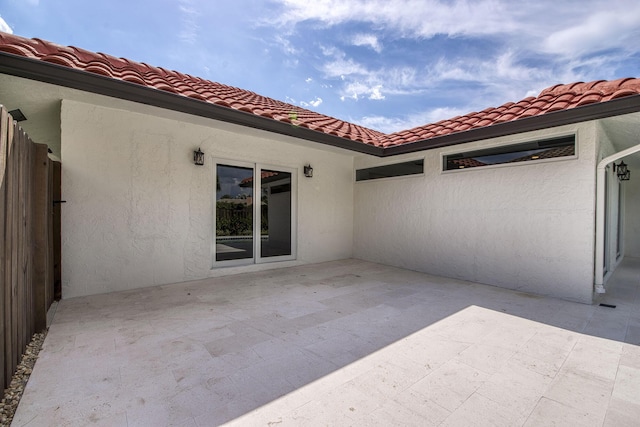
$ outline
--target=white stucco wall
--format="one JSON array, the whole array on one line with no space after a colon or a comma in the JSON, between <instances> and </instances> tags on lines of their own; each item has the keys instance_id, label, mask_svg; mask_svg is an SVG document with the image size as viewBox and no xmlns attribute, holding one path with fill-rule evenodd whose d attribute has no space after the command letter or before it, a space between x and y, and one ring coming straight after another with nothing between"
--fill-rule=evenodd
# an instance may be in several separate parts
<instances>
[{"instance_id":1,"label":"white stucco wall","mask_svg":"<svg viewBox=\"0 0 640 427\"><path fill-rule=\"evenodd\" d=\"M425 160L425 175L358 182L355 187L355 206L354 253L355 257L444 276L559 297L588 303L592 302L594 233L596 132L593 122L478 142L383 159L361 156L356 159L356 169L417 158L423 156ZM441 154L564 135L577 132L578 158L453 171L441 173Z\"/></svg>"},{"instance_id":2,"label":"white stucco wall","mask_svg":"<svg viewBox=\"0 0 640 427\"><path fill-rule=\"evenodd\" d=\"M67 100L62 100L61 125L64 205L62 218L63 298L191 280L227 274L352 257L353 217L353 154L251 129L164 111L123 101L113 101L119 108ZM213 230L212 210L214 193L212 157L262 163L298 169L297 261L292 261L212 270L211 242ZM198 167L192 163L193 150L199 147L206 153L206 166ZM303 177L301 166L310 162L314 169L314 178Z\"/></svg>"}]
</instances>

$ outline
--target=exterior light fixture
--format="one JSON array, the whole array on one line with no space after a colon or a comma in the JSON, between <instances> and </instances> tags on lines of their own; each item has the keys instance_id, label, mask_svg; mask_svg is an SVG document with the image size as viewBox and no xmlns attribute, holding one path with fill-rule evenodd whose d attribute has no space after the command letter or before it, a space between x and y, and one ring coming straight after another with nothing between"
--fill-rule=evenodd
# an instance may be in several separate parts
<instances>
[{"instance_id":1,"label":"exterior light fixture","mask_svg":"<svg viewBox=\"0 0 640 427\"><path fill-rule=\"evenodd\" d=\"M199 147L197 151L194 151L194 164L197 165L204 165L204 151L203 153Z\"/></svg>"},{"instance_id":2,"label":"exterior light fixture","mask_svg":"<svg viewBox=\"0 0 640 427\"><path fill-rule=\"evenodd\" d=\"M16 109L8 112L16 122L26 121L27 119L20 109Z\"/></svg>"},{"instance_id":3,"label":"exterior light fixture","mask_svg":"<svg viewBox=\"0 0 640 427\"><path fill-rule=\"evenodd\" d=\"M618 176L619 181L628 181L630 178L630 172L627 166L622 160L617 166L614 162L613 169L615 173L616 171L617 178Z\"/></svg>"},{"instance_id":4,"label":"exterior light fixture","mask_svg":"<svg viewBox=\"0 0 640 427\"><path fill-rule=\"evenodd\" d=\"M308 164L304 166L304 175L309 178L313 177L313 169L310 164Z\"/></svg>"}]
</instances>

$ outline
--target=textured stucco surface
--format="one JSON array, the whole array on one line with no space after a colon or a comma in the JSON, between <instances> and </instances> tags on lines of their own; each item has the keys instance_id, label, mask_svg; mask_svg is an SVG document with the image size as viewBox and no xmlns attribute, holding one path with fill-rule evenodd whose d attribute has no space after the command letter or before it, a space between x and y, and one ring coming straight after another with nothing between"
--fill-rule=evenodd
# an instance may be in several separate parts
<instances>
[{"instance_id":1,"label":"textured stucco surface","mask_svg":"<svg viewBox=\"0 0 640 427\"><path fill-rule=\"evenodd\" d=\"M355 191L354 257L444 276L544 294L588 303L592 302L595 194L596 129L592 122L473 143L424 152L425 176L394 178L356 183ZM569 134L577 132L578 158L446 172L441 172L441 155L496 145ZM363 157L356 158L356 168L366 167L420 157L417 153L396 158L379 160Z\"/></svg>"},{"instance_id":2,"label":"textured stucco surface","mask_svg":"<svg viewBox=\"0 0 640 427\"><path fill-rule=\"evenodd\" d=\"M197 123L63 99L61 111L63 182L63 198L68 201L63 208L63 298L86 295L196 279L239 272L347 258L352 255L353 221L353 154L334 149L320 150L305 144L294 144L279 141L279 136L260 137L260 132L202 119ZM212 165L212 157L294 168L298 169L298 255L296 261L211 270L212 260L211 253L213 226L212 218L214 183ZM192 152L199 147L207 154L206 166L198 167L192 163ZM314 178L303 177L302 166L310 162L314 168Z\"/></svg>"},{"instance_id":3,"label":"textured stucco surface","mask_svg":"<svg viewBox=\"0 0 640 427\"><path fill-rule=\"evenodd\" d=\"M68 99L62 101L61 113L63 177L63 198L68 201L63 207L63 294L65 298L286 266L355 257L454 278L534 292L588 303L592 302L595 204L595 167L598 160L616 150L596 123L586 123L383 159L355 154L356 169L424 157L425 175L354 183L354 153L209 120L92 95L84 102ZM298 169L297 261L211 269L213 174L212 157ZM578 140L578 158L441 173L441 154L575 133ZM631 182L626 185L626 255L640 256L640 244L629 236L640 236L640 221L631 214L639 209L640 189ZM207 166L197 167L192 164L192 151L200 146L207 156ZM314 178L305 179L300 168L308 162L314 166Z\"/></svg>"}]
</instances>

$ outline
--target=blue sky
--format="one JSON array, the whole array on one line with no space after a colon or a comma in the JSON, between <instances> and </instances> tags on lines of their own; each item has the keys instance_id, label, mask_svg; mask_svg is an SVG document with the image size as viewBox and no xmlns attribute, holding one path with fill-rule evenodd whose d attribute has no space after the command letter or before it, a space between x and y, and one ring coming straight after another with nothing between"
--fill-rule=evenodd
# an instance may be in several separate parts
<instances>
[{"instance_id":1,"label":"blue sky","mask_svg":"<svg viewBox=\"0 0 640 427\"><path fill-rule=\"evenodd\" d=\"M37 37L64 45L76 46L175 70L246 89L385 132L401 130L535 95L552 84L640 76L640 0L553 0L520 1L506 0L446 1L420 0L313 0L217 0L112 0L108 2L80 0L1 0L0 5L0 29L25 37Z\"/></svg>"}]
</instances>

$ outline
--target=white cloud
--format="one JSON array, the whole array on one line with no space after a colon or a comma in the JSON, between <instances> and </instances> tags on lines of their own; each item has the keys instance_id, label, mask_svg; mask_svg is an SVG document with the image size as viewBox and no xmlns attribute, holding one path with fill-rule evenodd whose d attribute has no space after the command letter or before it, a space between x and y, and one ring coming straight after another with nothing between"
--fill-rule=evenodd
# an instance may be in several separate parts
<instances>
[{"instance_id":1,"label":"white cloud","mask_svg":"<svg viewBox=\"0 0 640 427\"><path fill-rule=\"evenodd\" d=\"M381 40L407 38L418 40L430 39L437 36L498 41L520 57L533 56L537 54L561 56L575 59L599 53L606 50L620 50L619 57L640 52L640 2L633 0L581 0L578 8L575 2L561 2L553 0L540 0L533 2L515 2L511 0L454 0L450 1L432 0L316 0L312 3L295 0L277 0L282 6L278 17L273 19L272 25L290 26L309 21L322 24L327 27L348 23L366 23L376 28L376 34L360 34L351 41L355 45L381 46ZM550 58L557 61L563 58Z\"/></svg>"},{"instance_id":2,"label":"white cloud","mask_svg":"<svg viewBox=\"0 0 640 427\"><path fill-rule=\"evenodd\" d=\"M554 84L599 79L619 78L623 63L628 73L637 73L637 68L628 59L640 57L640 3L636 0L581 0L578 8L577 2L560 2L556 0L538 0L534 2L516 2L508 0L317 0L308 3L297 0L273 0L282 6L270 24L289 31L293 29L301 33L309 29L322 36L323 43L318 52L323 63L317 66L325 78L334 83L336 95L343 101L378 100L401 96L412 96L412 102L422 96L426 105L435 101L457 105L465 103L467 108L446 108L432 109L403 120L376 114L362 118L359 123L383 130L406 128L532 96L537 96L541 90ZM379 52L391 52L397 46L403 47L404 40L412 40L412 49L425 47L413 58L401 51L384 58L385 62L369 62L370 53L351 49L355 56L348 55L339 48L346 45L361 46ZM338 25L344 28L359 28L349 37L340 39L331 34ZM448 45L440 43L447 38ZM333 47L330 40L337 40Z\"/></svg>"},{"instance_id":3,"label":"white cloud","mask_svg":"<svg viewBox=\"0 0 640 427\"><path fill-rule=\"evenodd\" d=\"M628 4L624 11L607 9L594 12L576 25L552 33L546 38L543 46L546 51L575 57L576 56L599 50L604 50L617 47L626 50L630 48L637 48L637 42L640 37L640 3L634 2L636 4Z\"/></svg>"},{"instance_id":4,"label":"white cloud","mask_svg":"<svg viewBox=\"0 0 640 427\"><path fill-rule=\"evenodd\" d=\"M360 65L356 72L341 75L342 85L339 91L342 100L350 99L357 100L364 97L373 100L381 100L386 98L384 94L393 95L409 95L421 93L425 91L428 84L423 75L420 78L416 70L408 67L386 68L369 70Z\"/></svg>"},{"instance_id":5,"label":"white cloud","mask_svg":"<svg viewBox=\"0 0 640 427\"><path fill-rule=\"evenodd\" d=\"M195 44L198 38L199 26L197 23L198 18L200 14L193 4L193 0L179 0L179 7L181 19L181 28L178 35L179 39L188 44Z\"/></svg>"},{"instance_id":6,"label":"white cloud","mask_svg":"<svg viewBox=\"0 0 640 427\"><path fill-rule=\"evenodd\" d=\"M322 104L323 100L321 99L323 98L317 97L315 99L308 102L302 101L300 103L301 106L306 107L317 107Z\"/></svg>"},{"instance_id":7,"label":"white cloud","mask_svg":"<svg viewBox=\"0 0 640 427\"><path fill-rule=\"evenodd\" d=\"M297 59L286 59L282 61L283 65L289 68L296 68L299 64L299 60Z\"/></svg>"},{"instance_id":8,"label":"white cloud","mask_svg":"<svg viewBox=\"0 0 640 427\"><path fill-rule=\"evenodd\" d=\"M383 94L382 96L381 90L382 86L380 85L376 85L378 86L373 87L370 94L369 99L374 100L382 100L386 98Z\"/></svg>"},{"instance_id":9,"label":"white cloud","mask_svg":"<svg viewBox=\"0 0 640 427\"><path fill-rule=\"evenodd\" d=\"M378 53L381 53L382 49L382 45L379 41L377 36L374 34L356 34L352 40L352 44L356 46L367 46L369 47Z\"/></svg>"},{"instance_id":10,"label":"white cloud","mask_svg":"<svg viewBox=\"0 0 640 427\"><path fill-rule=\"evenodd\" d=\"M436 0L406 0L398 1L376 0L317 0L313 2L301 2L297 0L280 0L283 12L273 21L283 26L306 21L318 21L330 26L340 24L348 21L367 22L392 30L398 31L398 36L409 36L430 37L437 34L465 35L472 34L495 34L507 26L512 32L516 28L510 28L512 21L504 18L507 1L481 0L475 1L459 0L451 2L444 2ZM519 4L512 6L511 14L521 8Z\"/></svg>"},{"instance_id":11,"label":"white cloud","mask_svg":"<svg viewBox=\"0 0 640 427\"><path fill-rule=\"evenodd\" d=\"M535 2L515 2L511 0L454 0L450 1L432 0L316 0L312 2L301 2L297 0L277 0L281 5L280 13L271 23L281 25L293 25L306 21L317 21L329 27L348 22L365 22L392 33L398 37L429 38L436 35L459 36L500 35L512 35L530 43L540 42L550 34L551 44L555 45L553 40L558 28L563 28L555 38L560 42L564 39L574 43L589 45L603 43L602 35L609 42L618 43L613 36L621 31L637 30L640 22L640 3L630 0L613 0L606 2L599 0L582 0L578 8L574 2L560 2L553 0L539 0ZM370 35L363 34L361 39L363 45Z\"/></svg>"},{"instance_id":12,"label":"white cloud","mask_svg":"<svg viewBox=\"0 0 640 427\"><path fill-rule=\"evenodd\" d=\"M0 31L11 34L13 34L13 30L12 29L0 15Z\"/></svg>"},{"instance_id":13,"label":"white cloud","mask_svg":"<svg viewBox=\"0 0 640 427\"><path fill-rule=\"evenodd\" d=\"M322 70L326 77L332 78L335 77L339 77L344 80L346 76L355 74L358 75L364 75L368 73L367 69L363 66L351 59L337 58L325 64L322 68Z\"/></svg>"},{"instance_id":14,"label":"white cloud","mask_svg":"<svg viewBox=\"0 0 640 427\"><path fill-rule=\"evenodd\" d=\"M416 77L416 70L409 67L394 67L371 70L352 59L347 57L346 53L334 47L321 46L321 52L331 59L320 67L326 79L340 78L344 83L339 91L341 101L348 99L358 100L363 97L367 97L372 100L386 99L381 90L384 85L386 93L399 94L413 91L407 87L413 87Z\"/></svg>"},{"instance_id":15,"label":"white cloud","mask_svg":"<svg viewBox=\"0 0 640 427\"><path fill-rule=\"evenodd\" d=\"M378 116L366 116L359 119L351 119L353 123L357 124L386 133L391 133L416 127L432 123L464 114L469 111L465 108L437 108L409 115L408 117L391 117L376 115Z\"/></svg>"},{"instance_id":16,"label":"white cloud","mask_svg":"<svg viewBox=\"0 0 640 427\"><path fill-rule=\"evenodd\" d=\"M308 79L305 79L306 84L307 83L310 83L314 80L310 77L306 78Z\"/></svg>"},{"instance_id":17,"label":"white cloud","mask_svg":"<svg viewBox=\"0 0 640 427\"><path fill-rule=\"evenodd\" d=\"M281 35L277 34L274 39L276 42L282 49L286 54L291 55L296 55L300 53L298 49L296 49L290 41L290 40Z\"/></svg>"}]
</instances>

